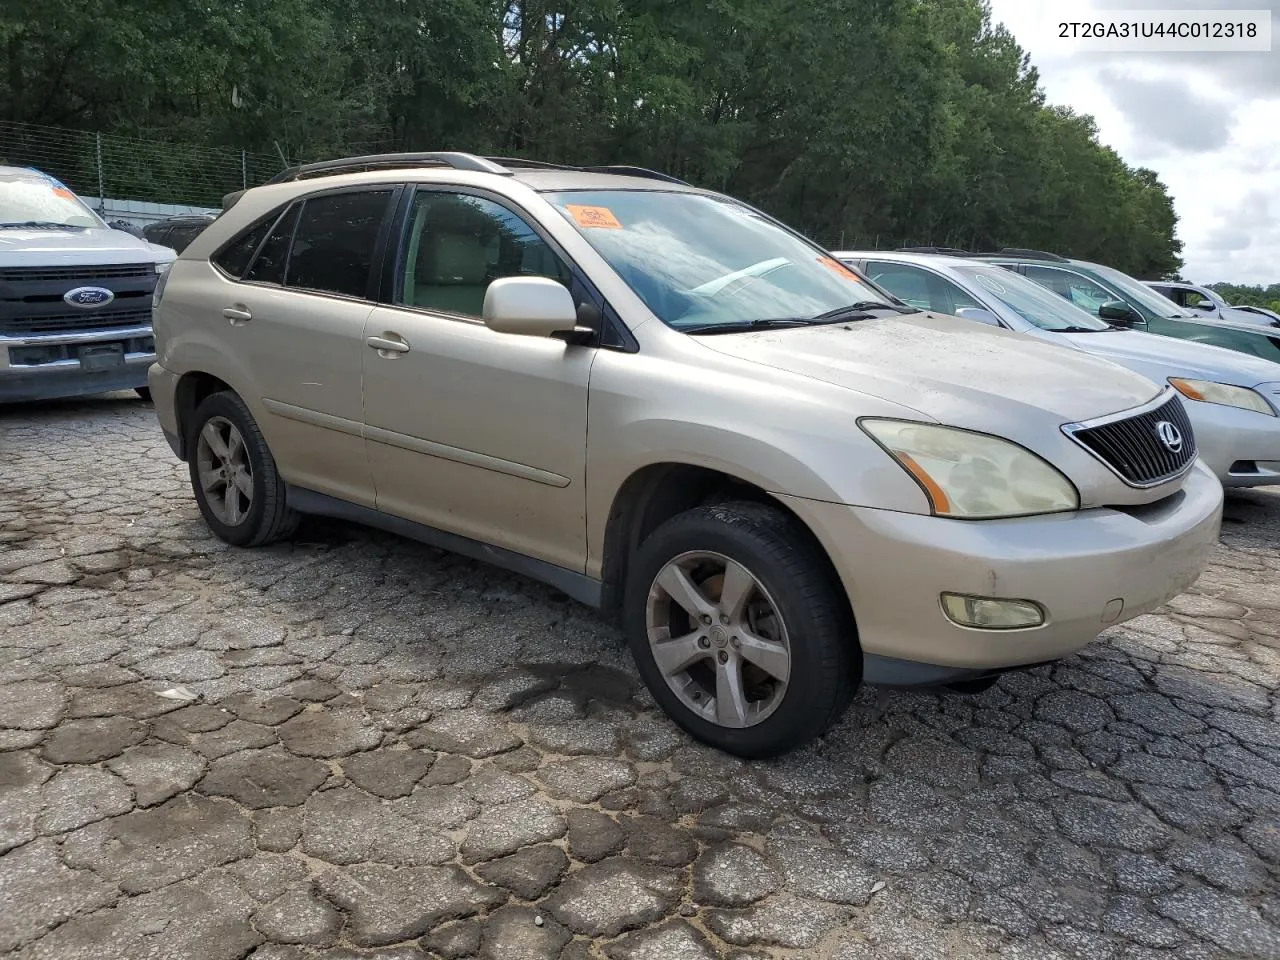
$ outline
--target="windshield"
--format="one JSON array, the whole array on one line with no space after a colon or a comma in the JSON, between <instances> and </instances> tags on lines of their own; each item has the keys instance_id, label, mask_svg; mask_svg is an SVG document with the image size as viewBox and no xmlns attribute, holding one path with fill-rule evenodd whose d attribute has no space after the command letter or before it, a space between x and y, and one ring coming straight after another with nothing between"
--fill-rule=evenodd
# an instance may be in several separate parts
<instances>
[{"instance_id":1,"label":"windshield","mask_svg":"<svg viewBox=\"0 0 1280 960\"><path fill-rule=\"evenodd\" d=\"M955 265L953 270L977 284L986 295L996 299L1026 321L1041 329L1052 331L1102 331L1112 329L1110 325L1056 294L1036 283L1002 268Z\"/></svg>"},{"instance_id":2,"label":"windshield","mask_svg":"<svg viewBox=\"0 0 1280 960\"><path fill-rule=\"evenodd\" d=\"M1112 268L1103 266L1093 266L1092 270L1101 278L1115 287L1128 299L1136 302L1142 307L1159 317L1180 318L1191 318L1196 316L1132 278Z\"/></svg>"},{"instance_id":3,"label":"windshield","mask_svg":"<svg viewBox=\"0 0 1280 960\"><path fill-rule=\"evenodd\" d=\"M104 228L103 222L69 190L52 180L36 175L0 179L0 227L28 226L35 227L51 227Z\"/></svg>"},{"instance_id":4,"label":"windshield","mask_svg":"<svg viewBox=\"0 0 1280 960\"><path fill-rule=\"evenodd\" d=\"M855 304L890 304L884 294L860 280L851 270L740 203L699 194L650 191L594 191L549 193L548 198L664 324L676 329L703 329L788 318L810 319Z\"/></svg>"}]
</instances>

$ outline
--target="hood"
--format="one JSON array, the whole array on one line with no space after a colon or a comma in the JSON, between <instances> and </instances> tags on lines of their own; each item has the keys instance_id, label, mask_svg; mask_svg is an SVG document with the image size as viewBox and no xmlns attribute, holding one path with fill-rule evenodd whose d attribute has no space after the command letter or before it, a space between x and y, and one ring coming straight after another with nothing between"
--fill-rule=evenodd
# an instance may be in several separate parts
<instances>
[{"instance_id":1,"label":"hood","mask_svg":"<svg viewBox=\"0 0 1280 960\"><path fill-rule=\"evenodd\" d=\"M1221 309L1221 315L1222 319L1232 324L1241 324L1255 326L1259 326L1276 330L1280 329L1280 323L1275 318L1227 306Z\"/></svg>"},{"instance_id":2,"label":"hood","mask_svg":"<svg viewBox=\"0 0 1280 960\"><path fill-rule=\"evenodd\" d=\"M1239 314L1234 314L1230 317L1205 317L1169 318L1172 322L1194 326L1199 326L1211 329L1226 329L1264 336L1275 337L1280 336L1280 329L1256 321L1260 319L1257 315L1252 315L1253 319L1248 320L1236 319Z\"/></svg>"},{"instance_id":3,"label":"hood","mask_svg":"<svg viewBox=\"0 0 1280 960\"><path fill-rule=\"evenodd\" d=\"M707 349L838 385L905 406L943 423L990 431L995 420L1016 420L1019 412L1038 411L1058 424L1084 420L1129 409L1151 400L1161 388L1146 378L1110 363L1069 349L961 319L930 314L915 314L843 324L696 337Z\"/></svg>"},{"instance_id":4,"label":"hood","mask_svg":"<svg viewBox=\"0 0 1280 960\"><path fill-rule=\"evenodd\" d=\"M173 250L143 240L123 231L106 228L84 229L6 229L0 230L0 262L7 266L67 266L171 262L176 257Z\"/></svg>"},{"instance_id":5,"label":"hood","mask_svg":"<svg viewBox=\"0 0 1280 960\"><path fill-rule=\"evenodd\" d=\"M1221 307L1221 318L1232 324L1247 324L1253 326L1269 326L1273 329L1280 328L1280 321L1273 317L1260 314L1253 314L1247 310L1238 310L1234 307Z\"/></svg>"},{"instance_id":6,"label":"hood","mask_svg":"<svg viewBox=\"0 0 1280 960\"><path fill-rule=\"evenodd\" d=\"M1265 382L1280 380L1280 365L1262 358L1212 345L1139 331L1113 331L1081 334L1055 334L1054 338L1068 341L1084 352L1113 361L1159 381L1175 376L1190 377L1249 387Z\"/></svg>"}]
</instances>

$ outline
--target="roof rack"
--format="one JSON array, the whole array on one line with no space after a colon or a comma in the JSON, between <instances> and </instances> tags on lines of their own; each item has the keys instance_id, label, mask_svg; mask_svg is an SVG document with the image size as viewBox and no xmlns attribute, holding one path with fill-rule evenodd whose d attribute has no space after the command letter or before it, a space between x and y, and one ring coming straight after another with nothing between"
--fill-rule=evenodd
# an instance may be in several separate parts
<instances>
[{"instance_id":1,"label":"roof rack","mask_svg":"<svg viewBox=\"0 0 1280 960\"><path fill-rule=\"evenodd\" d=\"M513 176L512 168L521 168L600 173L637 177L684 185L689 184L673 176L646 168L626 165L576 166L519 158L484 157L460 152L426 152L422 153L393 153L352 157L294 166L280 172L265 183L279 184L315 177L370 170L425 166L441 167L508 176Z\"/></svg>"},{"instance_id":2,"label":"roof rack","mask_svg":"<svg viewBox=\"0 0 1280 960\"><path fill-rule=\"evenodd\" d=\"M1005 247L994 253L988 253L978 254L982 256L993 257L999 256L1016 257L1022 259L1042 260L1046 261L1066 263L1070 262L1068 258L1049 252L1023 248Z\"/></svg>"},{"instance_id":3,"label":"roof rack","mask_svg":"<svg viewBox=\"0 0 1280 960\"><path fill-rule=\"evenodd\" d=\"M688 186L687 182L670 175L644 167L625 165L603 165L572 168L584 172L590 172L651 179Z\"/></svg>"},{"instance_id":4,"label":"roof rack","mask_svg":"<svg viewBox=\"0 0 1280 960\"><path fill-rule=\"evenodd\" d=\"M970 256L971 252L957 248L932 246L909 246L896 248L896 252L902 252L926 254L932 254L956 256Z\"/></svg>"},{"instance_id":5,"label":"roof rack","mask_svg":"<svg viewBox=\"0 0 1280 960\"><path fill-rule=\"evenodd\" d=\"M312 177L380 169L420 166L434 166L511 176L511 171L500 164L485 158L461 152L425 152L421 153L393 153L344 158L295 166L282 171L265 183L270 184L286 183Z\"/></svg>"},{"instance_id":6,"label":"roof rack","mask_svg":"<svg viewBox=\"0 0 1280 960\"><path fill-rule=\"evenodd\" d=\"M485 156L484 159L505 167L511 167L554 170L575 170L579 168L568 165L524 158Z\"/></svg>"}]
</instances>

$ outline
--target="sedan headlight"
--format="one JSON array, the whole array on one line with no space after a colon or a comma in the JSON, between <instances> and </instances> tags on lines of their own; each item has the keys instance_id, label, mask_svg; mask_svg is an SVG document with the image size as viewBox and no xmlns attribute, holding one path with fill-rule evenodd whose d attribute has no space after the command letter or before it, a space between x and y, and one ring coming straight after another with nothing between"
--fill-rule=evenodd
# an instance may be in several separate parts
<instances>
[{"instance_id":1,"label":"sedan headlight","mask_svg":"<svg viewBox=\"0 0 1280 960\"><path fill-rule=\"evenodd\" d=\"M926 493L934 515L957 518L980 519L1052 513L1079 509L1079 496L1073 484L1053 466L1021 446L994 436L925 423L871 418L861 420L859 425L911 475Z\"/></svg>"},{"instance_id":2,"label":"sedan headlight","mask_svg":"<svg viewBox=\"0 0 1280 960\"><path fill-rule=\"evenodd\" d=\"M1193 379L1171 378L1169 383L1183 395L1193 400L1241 408L1271 416L1277 416L1276 412L1262 395L1251 389L1233 385Z\"/></svg>"},{"instance_id":3,"label":"sedan headlight","mask_svg":"<svg viewBox=\"0 0 1280 960\"><path fill-rule=\"evenodd\" d=\"M164 275L172 265L173 261L171 260L159 262L154 264L155 271L157 275Z\"/></svg>"}]
</instances>

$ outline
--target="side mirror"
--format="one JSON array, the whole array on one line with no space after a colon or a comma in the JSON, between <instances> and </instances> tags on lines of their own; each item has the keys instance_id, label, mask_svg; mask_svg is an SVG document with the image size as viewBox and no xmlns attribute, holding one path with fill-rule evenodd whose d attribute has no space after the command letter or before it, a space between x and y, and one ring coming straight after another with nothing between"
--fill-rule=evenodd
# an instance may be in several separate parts
<instances>
[{"instance_id":1,"label":"side mirror","mask_svg":"<svg viewBox=\"0 0 1280 960\"><path fill-rule=\"evenodd\" d=\"M550 337L558 333L574 331L577 321L577 312L570 292L561 284L549 278L520 276L500 278L492 282L486 290L482 310L483 320L488 328L499 333L538 337Z\"/></svg>"},{"instance_id":2,"label":"side mirror","mask_svg":"<svg viewBox=\"0 0 1280 960\"><path fill-rule=\"evenodd\" d=\"M1132 326L1141 322L1141 318L1133 308L1123 301L1115 300L1103 303L1099 308L1098 314L1101 319L1117 325L1126 326Z\"/></svg>"},{"instance_id":3,"label":"side mirror","mask_svg":"<svg viewBox=\"0 0 1280 960\"><path fill-rule=\"evenodd\" d=\"M995 314L985 308L968 307L957 309L955 315L965 319L997 327L1001 326L999 319Z\"/></svg>"},{"instance_id":4,"label":"side mirror","mask_svg":"<svg viewBox=\"0 0 1280 960\"><path fill-rule=\"evenodd\" d=\"M1212 313L1216 312L1217 306L1211 301L1206 300L1194 305L1194 308L1208 313Z\"/></svg>"}]
</instances>

